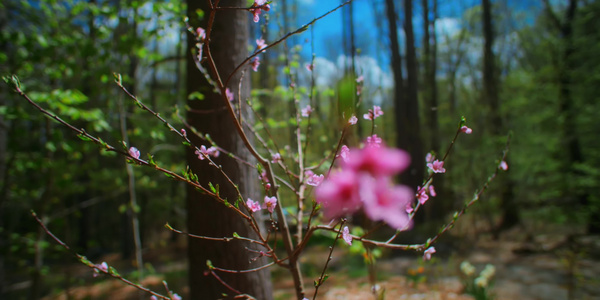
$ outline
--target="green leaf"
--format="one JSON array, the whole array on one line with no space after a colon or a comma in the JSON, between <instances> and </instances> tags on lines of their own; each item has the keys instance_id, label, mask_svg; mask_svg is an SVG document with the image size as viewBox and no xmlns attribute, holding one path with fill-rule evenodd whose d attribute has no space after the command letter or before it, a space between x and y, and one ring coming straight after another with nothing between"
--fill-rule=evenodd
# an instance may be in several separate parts
<instances>
[{"instance_id":1,"label":"green leaf","mask_svg":"<svg viewBox=\"0 0 600 300\"><path fill-rule=\"evenodd\" d=\"M82 134L78 134L77 137L79 137L81 140L86 141L92 141L92 139L88 138L90 137L85 136Z\"/></svg>"},{"instance_id":2,"label":"green leaf","mask_svg":"<svg viewBox=\"0 0 600 300\"><path fill-rule=\"evenodd\" d=\"M193 92L188 95L188 100L204 100L205 98L205 96L201 93L197 91Z\"/></svg>"},{"instance_id":3,"label":"green leaf","mask_svg":"<svg viewBox=\"0 0 600 300\"><path fill-rule=\"evenodd\" d=\"M120 86L122 86L122 78L121 74L117 73L113 73L114 78L116 83Z\"/></svg>"},{"instance_id":4,"label":"green leaf","mask_svg":"<svg viewBox=\"0 0 600 300\"><path fill-rule=\"evenodd\" d=\"M108 273L112 275L120 277L121 276L118 272L114 267L110 266L108 269Z\"/></svg>"},{"instance_id":5,"label":"green leaf","mask_svg":"<svg viewBox=\"0 0 600 300\"><path fill-rule=\"evenodd\" d=\"M147 154L148 158L148 162L151 166L155 166L156 167L157 165L153 158L153 154L152 156L150 153Z\"/></svg>"},{"instance_id":6,"label":"green leaf","mask_svg":"<svg viewBox=\"0 0 600 300\"><path fill-rule=\"evenodd\" d=\"M233 232L233 237L238 238L240 238L239 234L237 232Z\"/></svg>"}]
</instances>

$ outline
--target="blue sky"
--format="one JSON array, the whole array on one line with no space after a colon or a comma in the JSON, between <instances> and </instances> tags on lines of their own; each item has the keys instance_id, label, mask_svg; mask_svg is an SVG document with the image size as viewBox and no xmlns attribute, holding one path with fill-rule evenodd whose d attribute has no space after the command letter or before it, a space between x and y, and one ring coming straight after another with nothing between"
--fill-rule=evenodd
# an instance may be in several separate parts
<instances>
[{"instance_id":1,"label":"blue sky","mask_svg":"<svg viewBox=\"0 0 600 300\"><path fill-rule=\"evenodd\" d=\"M354 18L357 41L363 49L364 53L372 56L376 50L375 43L378 38L387 43L388 37L378 37L374 5L380 8L384 8L384 0L354 0L353 4ZM342 29L342 8L316 23L314 28L315 50L316 55L333 59L331 47L339 46L341 53L342 41L341 35ZM480 4L481 0L438 0L439 12L438 31L443 30L447 32L452 32L460 29L460 18L466 10ZM297 27L306 23L334 8L344 1L340 0L297 0L298 10L298 20ZM515 12L532 12L538 10L542 3L538 0L505 0L494 2L498 5L505 5ZM413 23L418 46L422 32L422 9L419 1L414 1ZM303 54L310 55L310 44L305 44ZM299 40L310 39L310 31L306 31ZM276 14L278 7L278 1L273 1L273 9L272 14ZM387 33L387 19L378 19L377 22L382 22ZM403 1L396 1L396 5L400 6ZM401 6L396 9L401 12ZM369 39L374 43L368 43Z\"/></svg>"}]
</instances>

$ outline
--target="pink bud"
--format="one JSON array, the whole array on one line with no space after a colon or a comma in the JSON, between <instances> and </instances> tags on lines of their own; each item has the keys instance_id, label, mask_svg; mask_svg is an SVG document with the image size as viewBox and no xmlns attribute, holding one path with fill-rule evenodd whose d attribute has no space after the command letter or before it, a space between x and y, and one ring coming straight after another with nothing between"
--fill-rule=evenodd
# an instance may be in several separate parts
<instances>
[{"instance_id":1,"label":"pink bud","mask_svg":"<svg viewBox=\"0 0 600 300\"><path fill-rule=\"evenodd\" d=\"M128 152L130 156L136 159L139 159L140 155L140 151L136 148L134 147L130 147Z\"/></svg>"},{"instance_id":2,"label":"pink bud","mask_svg":"<svg viewBox=\"0 0 600 300\"><path fill-rule=\"evenodd\" d=\"M506 161L501 161L499 165L499 168L505 171L509 170L508 169L508 163L507 165Z\"/></svg>"}]
</instances>

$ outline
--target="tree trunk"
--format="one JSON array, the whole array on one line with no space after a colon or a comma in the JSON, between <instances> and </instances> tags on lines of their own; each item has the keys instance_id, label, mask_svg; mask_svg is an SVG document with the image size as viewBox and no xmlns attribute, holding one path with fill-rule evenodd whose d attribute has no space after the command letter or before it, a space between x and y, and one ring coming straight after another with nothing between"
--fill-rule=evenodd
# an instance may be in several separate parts
<instances>
[{"instance_id":1,"label":"tree trunk","mask_svg":"<svg viewBox=\"0 0 600 300\"><path fill-rule=\"evenodd\" d=\"M391 57L392 69L394 77L394 107L396 134L397 136L396 141L396 145L399 146L406 144L404 132L405 130L405 121L403 117L404 113L404 103L406 102L404 99L404 84L402 70L402 62L397 31L397 21L396 23L397 16L394 3L394 0L386 0L386 12L388 23L388 28L391 50Z\"/></svg>"},{"instance_id":2,"label":"tree trunk","mask_svg":"<svg viewBox=\"0 0 600 300\"><path fill-rule=\"evenodd\" d=\"M435 28L435 24L437 16L437 0L433 0L432 10L429 9L429 0L422 0L423 14L423 28L424 32L423 45L424 52L423 56L424 72L424 82L422 92L424 100L427 105L428 125L428 129L430 133L430 146L432 151L440 155L440 144L438 112L436 74L437 60L437 40ZM449 212L453 207L452 201L445 201L434 205L429 205L425 206L425 217L427 221L440 220L441 223L444 215ZM446 192L444 188L444 176L440 176L435 179L435 183L436 192L440 195L440 199L452 199ZM434 18L429 18L431 13Z\"/></svg>"},{"instance_id":3,"label":"tree trunk","mask_svg":"<svg viewBox=\"0 0 600 300\"><path fill-rule=\"evenodd\" d=\"M493 44L495 39L492 18L492 9L490 0L482 0L483 13L482 18L484 39L483 68L483 95L488 104L490 109L491 131L494 137L503 134L504 128L499 108L499 93L498 88L499 84L497 68L495 64L495 56L493 52ZM499 185L503 190L501 191L500 200L501 217L500 222L494 230L494 237L497 239L501 231L512 227L520 222L520 218L517 206L514 199L514 183L510 178L510 168L501 178Z\"/></svg>"},{"instance_id":4,"label":"tree trunk","mask_svg":"<svg viewBox=\"0 0 600 300\"><path fill-rule=\"evenodd\" d=\"M405 13L404 28L406 36L406 63L407 77L406 96L402 105L402 111L403 127L398 132L400 137L398 146L410 153L412 162L408 171L402 174L402 182L415 190L421 183L424 177L424 156L420 130L420 125L418 97L418 68L416 55L414 34L412 22L413 18L412 9L412 0L404 0L404 7Z\"/></svg>"},{"instance_id":5,"label":"tree trunk","mask_svg":"<svg viewBox=\"0 0 600 300\"><path fill-rule=\"evenodd\" d=\"M238 240L230 242L209 241L195 238L188 238L190 299L216 299L223 298L222 294L235 295L214 277L206 274L208 259L216 267L237 270L243 270L261 266L266 263L264 259L255 259L259 255L247 250L256 246ZM187 92L201 91L206 98L201 101L189 101L188 104L192 109L207 112L203 113L188 112L187 117L189 124L203 133L208 134L217 145L243 158L253 164L235 130L234 121L228 117L222 97L214 93L212 88L196 68L192 55L187 54ZM231 237L235 233L247 238L257 238L249 229L247 223L224 205L188 186L187 191L188 231L193 234L214 237ZM250 14L243 10L222 10L217 12L210 43L211 51L216 65L222 77L228 74L246 57L249 38L248 21ZM242 293L247 293L259 299L272 299L272 291L269 270L238 274L217 272L220 278L229 285ZM234 188L227 182L222 174L205 160L200 161L194 151L188 148L186 152L186 158L192 171L198 175L199 182L206 187L210 181L214 186L219 185L220 194L234 204L237 198ZM258 181L256 172L230 158L226 155L213 159L238 186L244 197L259 198L256 188ZM206 28L209 11L208 1L196 1L188 0L188 15L193 16L199 8L206 12L207 17L199 23L201 27ZM249 78L247 74L242 81L241 98L246 99L250 94ZM238 97L239 72L231 81L230 89ZM228 1L227 6L246 7L246 0ZM195 38L188 35L188 46L195 47ZM192 142L199 145L203 142L196 138ZM245 121L250 121L248 113Z\"/></svg>"},{"instance_id":6,"label":"tree trunk","mask_svg":"<svg viewBox=\"0 0 600 300\"><path fill-rule=\"evenodd\" d=\"M575 68L573 60L573 56L575 49L573 33L573 28L577 7L577 0L570 0L567 8L565 12L564 20L561 22L553 11L548 1L545 1L546 9L549 16L554 23L560 33L563 45L558 72L559 100L559 110L564 120L562 124L563 149L566 149L566 158L564 161L562 169L568 180L563 192L566 197L571 194L575 194L579 205L585 209L589 209L590 204L589 199L590 195L586 192L573 193L572 190L577 190L576 185L572 183L573 178L577 178L581 176L582 172L574 168L574 166L585 161L579 137L577 133L576 124L577 111L574 107L574 100L572 96L573 81L572 74ZM588 233L595 234L600 233L600 211L592 207L590 211L587 229Z\"/></svg>"}]
</instances>

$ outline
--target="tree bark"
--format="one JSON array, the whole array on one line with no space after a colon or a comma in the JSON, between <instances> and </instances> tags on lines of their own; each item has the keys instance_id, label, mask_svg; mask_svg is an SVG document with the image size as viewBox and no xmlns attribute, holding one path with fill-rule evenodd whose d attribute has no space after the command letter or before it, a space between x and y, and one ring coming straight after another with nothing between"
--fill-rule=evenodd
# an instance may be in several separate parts
<instances>
[{"instance_id":1,"label":"tree bark","mask_svg":"<svg viewBox=\"0 0 600 300\"><path fill-rule=\"evenodd\" d=\"M490 108L491 130L494 137L503 134L504 126L499 108L499 84L497 68L495 62L495 56L493 50L493 45L495 38L492 19L492 6L490 0L482 0L483 13L482 18L484 39L483 62L483 95ZM501 217L500 222L494 230L494 237L497 239L501 231L512 227L520 222L520 218L518 210L514 197L514 183L510 177L510 169L505 172L499 185L502 189L500 197L500 201Z\"/></svg>"},{"instance_id":2,"label":"tree bark","mask_svg":"<svg viewBox=\"0 0 600 300\"><path fill-rule=\"evenodd\" d=\"M254 245L237 240L228 243L189 238L188 243L190 299L223 299L223 294L236 295L211 275L205 276L209 259L215 267L237 270L243 270L261 266L266 263L264 259L255 259L259 254L248 251L248 248L255 249ZM188 123L203 133L208 134L217 145L252 163L251 159L235 130L234 121L228 117L222 97L216 93L196 68L192 55L188 53L187 62L187 92L201 91L206 98L201 101L189 101L188 104L192 109L206 113L187 112ZM187 191L188 231L193 234L214 237L231 237L235 233L247 238L256 238L246 222L222 204L188 186ZM246 57L249 38L248 21L250 14L243 10L220 10L216 14L210 45L215 63L222 77L227 75ZM217 273L222 280L241 293L249 294L258 299L272 299L272 291L269 270L239 274L227 273ZM205 186L209 183L219 186L221 196L227 198L232 205L237 199L235 191L220 172L205 160L200 161L192 149L187 149L186 158L192 171L198 175L199 182ZM257 175L254 170L242 165L225 155L213 159L238 186L244 197L259 197L256 191ZM187 0L188 16L194 16L199 8L209 15L208 1L199 1ZM241 83L241 91L242 103L250 95L249 76L245 75ZM238 98L239 72L231 81L230 89ZM246 0L228 1L227 6L246 7ZM194 37L188 35L188 45L193 48L196 43ZM207 17L199 23L200 27L207 28ZM196 137L193 142L198 145L203 143ZM246 121L251 121L246 111Z\"/></svg>"},{"instance_id":3,"label":"tree bark","mask_svg":"<svg viewBox=\"0 0 600 300\"><path fill-rule=\"evenodd\" d=\"M397 31L397 21L396 23L397 16L395 8L394 0L386 0L386 14L388 22L388 29L391 51L391 60L394 79L394 102L395 124L397 138L396 139L396 145L400 147L406 143L404 132L405 131L404 108L405 101L404 96L404 84L402 68L402 62Z\"/></svg>"},{"instance_id":4,"label":"tree bark","mask_svg":"<svg viewBox=\"0 0 600 300\"><path fill-rule=\"evenodd\" d=\"M408 170L402 174L402 182L415 190L421 183L424 177L424 158L423 147L421 139L418 94L418 68L416 55L414 34L412 22L413 16L412 0L404 0L404 7L405 13L404 28L406 36L406 63L407 77L406 96L401 106L402 110L402 128L398 129L399 141L398 147L404 149L410 153L412 162Z\"/></svg>"}]
</instances>

